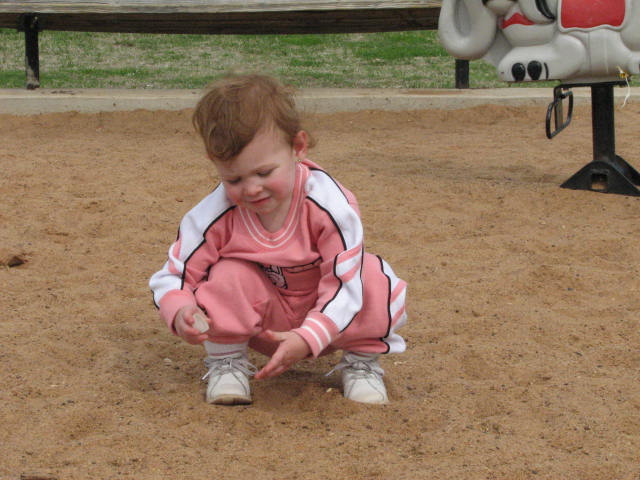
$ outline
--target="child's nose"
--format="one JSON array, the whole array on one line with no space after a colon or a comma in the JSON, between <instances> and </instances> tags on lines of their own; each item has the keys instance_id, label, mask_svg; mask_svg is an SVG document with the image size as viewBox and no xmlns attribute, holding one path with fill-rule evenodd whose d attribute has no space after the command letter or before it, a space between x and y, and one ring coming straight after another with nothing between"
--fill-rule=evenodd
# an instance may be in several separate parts
<instances>
[{"instance_id":1,"label":"child's nose","mask_svg":"<svg viewBox=\"0 0 640 480\"><path fill-rule=\"evenodd\" d=\"M248 196L254 196L260 193L262 189L262 185L260 181L252 179L247 181L244 187L245 187L245 195Z\"/></svg>"}]
</instances>

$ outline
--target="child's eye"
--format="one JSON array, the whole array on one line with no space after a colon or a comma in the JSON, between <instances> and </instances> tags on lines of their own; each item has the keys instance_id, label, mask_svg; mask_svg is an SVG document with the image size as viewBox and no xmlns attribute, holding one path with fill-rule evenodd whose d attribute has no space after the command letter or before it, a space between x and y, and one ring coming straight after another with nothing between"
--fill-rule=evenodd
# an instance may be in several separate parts
<instances>
[{"instance_id":1,"label":"child's eye","mask_svg":"<svg viewBox=\"0 0 640 480\"><path fill-rule=\"evenodd\" d=\"M236 178L225 181L229 184L234 185L239 184L240 180L239 178Z\"/></svg>"},{"instance_id":2,"label":"child's eye","mask_svg":"<svg viewBox=\"0 0 640 480\"><path fill-rule=\"evenodd\" d=\"M258 172L258 176L262 177L266 177L270 175L273 171L273 169L269 169L269 170Z\"/></svg>"}]
</instances>

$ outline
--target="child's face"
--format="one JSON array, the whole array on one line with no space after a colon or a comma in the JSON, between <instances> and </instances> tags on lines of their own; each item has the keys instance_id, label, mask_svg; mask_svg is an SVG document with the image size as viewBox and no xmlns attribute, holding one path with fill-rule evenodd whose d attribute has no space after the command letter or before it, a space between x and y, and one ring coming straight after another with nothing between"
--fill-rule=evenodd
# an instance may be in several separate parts
<instances>
[{"instance_id":1,"label":"child's face","mask_svg":"<svg viewBox=\"0 0 640 480\"><path fill-rule=\"evenodd\" d=\"M305 158L307 150L307 136L303 130L297 134L292 147L280 131L270 129L258 133L254 138L237 156L226 162L214 161L216 167L230 199L235 203L256 213L263 222L278 219L283 221L288 211L294 187L296 166L296 160Z\"/></svg>"}]
</instances>

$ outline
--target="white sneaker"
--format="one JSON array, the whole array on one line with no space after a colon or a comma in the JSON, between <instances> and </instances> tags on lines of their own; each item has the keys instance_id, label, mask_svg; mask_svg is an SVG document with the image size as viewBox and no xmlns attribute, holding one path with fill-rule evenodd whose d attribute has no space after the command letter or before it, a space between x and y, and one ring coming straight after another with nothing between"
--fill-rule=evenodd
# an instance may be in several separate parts
<instances>
[{"instance_id":1,"label":"white sneaker","mask_svg":"<svg viewBox=\"0 0 640 480\"><path fill-rule=\"evenodd\" d=\"M343 393L346 398L358 402L373 404L385 404L389 402L387 393L383 379L384 371L377 362L379 355L365 354L361 354L350 352L345 352L341 362L336 366L334 370L342 370Z\"/></svg>"},{"instance_id":2,"label":"white sneaker","mask_svg":"<svg viewBox=\"0 0 640 480\"><path fill-rule=\"evenodd\" d=\"M208 371L202 379L204 380L208 379L208 384L206 394L206 403L227 405L248 404L252 402L248 376L249 377L253 375L257 369L254 365L250 363L244 354L240 353L231 355L219 357L209 356L205 359L205 365Z\"/></svg>"}]
</instances>

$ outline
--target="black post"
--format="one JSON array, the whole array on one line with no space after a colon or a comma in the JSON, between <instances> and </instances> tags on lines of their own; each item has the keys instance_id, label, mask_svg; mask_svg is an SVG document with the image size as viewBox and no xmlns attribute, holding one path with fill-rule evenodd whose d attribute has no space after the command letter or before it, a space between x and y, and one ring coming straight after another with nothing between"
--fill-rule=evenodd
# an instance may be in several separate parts
<instances>
[{"instance_id":1,"label":"black post","mask_svg":"<svg viewBox=\"0 0 640 480\"><path fill-rule=\"evenodd\" d=\"M25 56L26 78L26 88L30 90L36 89L40 86L39 75L39 55L38 32L38 17L35 15L25 15L23 18L23 24L25 35Z\"/></svg>"},{"instance_id":2,"label":"black post","mask_svg":"<svg viewBox=\"0 0 640 480\"><path fill-rule=\"evenodd\" d=\"M601 85L595 84L591 86L592 106L593 153L593 161L599 161L612 162L615 158L615 139L614 100L613 87L610 85Z\"/></svg>"},{"instance_id":3,"label":"black post","mask_svg":"<svg viewBox=\"0 0 640 480\"><path fill-rule=\"evenodd\" d=\"M469 89L469 61L465 60L455 59L455 88L460 89Z\"/></svg>"},{"instance_id":4,"label":"black post","mask_svg":"<svg viewBox=\"0 0 640 480\"><path fill-rule=\"evenodd\" d=\"M640 191L637 187L640 183L640 174L629 164L615 153L615 131L613 86L620 82L603 83L591 84L593 153L593 160L561 185L565 188L589 190L598 192L640 196Z\"/></svg>"}]
</instances>

